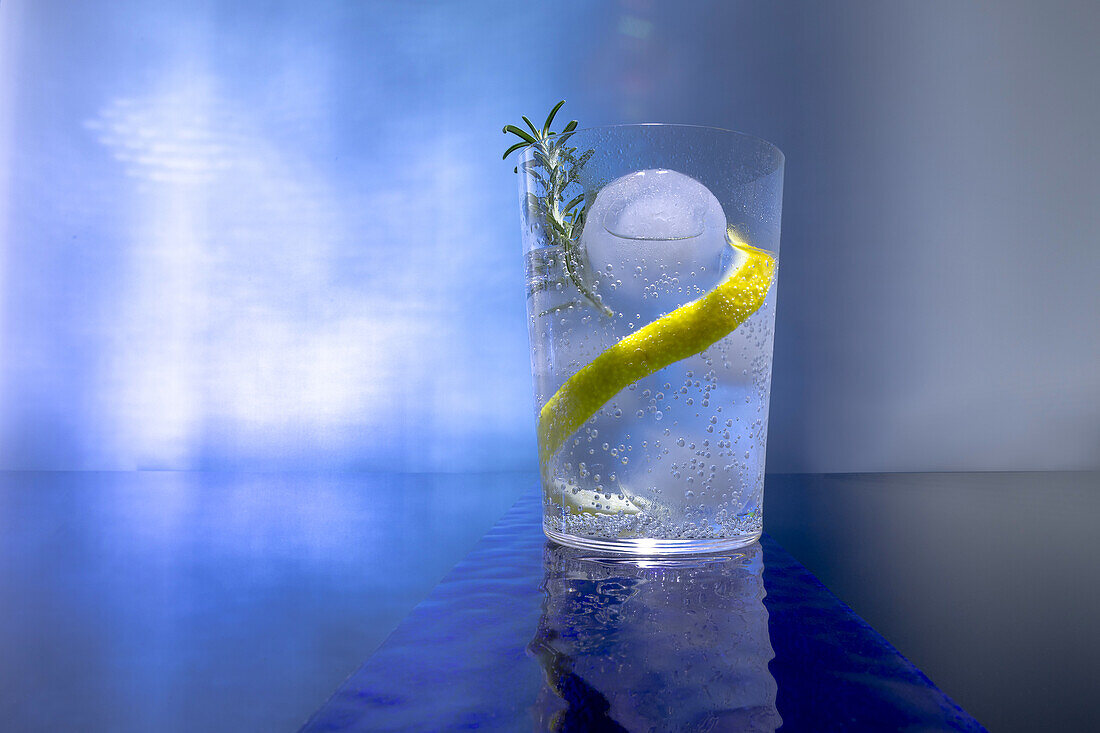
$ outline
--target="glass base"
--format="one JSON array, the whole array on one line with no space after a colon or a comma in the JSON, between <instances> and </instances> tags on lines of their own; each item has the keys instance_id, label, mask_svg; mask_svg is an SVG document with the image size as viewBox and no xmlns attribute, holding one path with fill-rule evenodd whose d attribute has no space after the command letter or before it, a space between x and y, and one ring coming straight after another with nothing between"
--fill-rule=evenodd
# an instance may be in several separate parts
<instances>
[{"instance_id":1,"label":"glass base","mask_svg":"<svg viewBox=\"0 0 1100 733\"><path fill-rule=\"evenodd\" d=\"M544 532L548 538L559 544L583 550L590 550L638 556L655 556L711 554L740 548L756 542L761 537L761 532L719 539L655 539L633 538L607 538L589 537L560 533L544 526Z\"/></svg>"}]
</instances>

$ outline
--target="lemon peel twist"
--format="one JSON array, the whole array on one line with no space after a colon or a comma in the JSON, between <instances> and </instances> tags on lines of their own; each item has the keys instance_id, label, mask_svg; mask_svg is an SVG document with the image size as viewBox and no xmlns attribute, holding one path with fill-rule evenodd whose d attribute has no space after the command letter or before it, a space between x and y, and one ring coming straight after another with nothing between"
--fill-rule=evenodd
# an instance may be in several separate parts
<instances>
[{"instance_id":1,"label":"lemon peel twist","mask_svg":"<svg viewBox=\"0 0 1100 733\"><path fill-rule=\"evenodd\" d=\"M538 428L540 468L545 475L548 462L571 435L616 394L631 384L669 365L703 351L733 331L762 306L775 278L776 260L772 254L741 241L731 227L727 232L727 240L737 253L738 260L726 278L707 294L655 320L614 344L569 378L545 404L539 414Z\"/></svg>"}]
</instances>

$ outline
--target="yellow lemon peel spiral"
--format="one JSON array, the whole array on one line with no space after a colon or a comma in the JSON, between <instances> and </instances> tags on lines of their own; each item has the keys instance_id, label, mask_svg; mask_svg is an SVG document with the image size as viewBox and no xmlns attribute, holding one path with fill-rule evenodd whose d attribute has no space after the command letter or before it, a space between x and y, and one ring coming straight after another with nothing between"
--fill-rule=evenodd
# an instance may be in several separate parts
<instances>
[{"instance_id":1,"label":"yellow lemon peel spiral","mask_svg":"<svg viewBox=\"0 0 1100 733\"><path fill-rule=\"evenodd\" d=\"M733 331L762 306L775 278L776 260L771 253L744 243L731 229L726 233L729 243L737 252L739 260L727 277L712 290L699 298L655 320L614 344L569 378L541 409L538 424L540 466L544 473L549 460L573 433L614 396L629 385L669 365L703 351Z\"/></svg>"}]
</instances>

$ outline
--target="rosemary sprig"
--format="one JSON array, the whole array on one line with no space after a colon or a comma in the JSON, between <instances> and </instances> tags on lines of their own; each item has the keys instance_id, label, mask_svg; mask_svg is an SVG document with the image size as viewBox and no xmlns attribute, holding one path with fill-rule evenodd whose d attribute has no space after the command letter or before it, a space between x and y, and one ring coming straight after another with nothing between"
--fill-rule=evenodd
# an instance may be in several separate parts
<instances>
[{"instance_id":1,"label":"rosemary sprig","mask_svg":"<svg viewBox=\"0 0 1100 733\"><path fill-rule=\"evenodd\" d=\"M552 243L560 246L567 275L580 292L597 310L610 317L614 314L587 284L584 274L584 263L579 243L588 209L587 194L582 192L567 202L565 191L570 184L577 182L581 170L594 154L592 149L579 154L577 147L570 147L565 144L575 131L578 123L575 119L566 124L559 133L551 130L554 118L564 103L563 99L552 108L541 128L536 127L527 116L521 117L528 130L512 125L505 125L502 133L515 135L520 140L504 151L504 160L513 152L530 147L534 150L532 159L513 169L518 173L520 166L542 191L542 196L528 192L528 211L545 223L544 228Z\"/></svg>"}]
</instances>

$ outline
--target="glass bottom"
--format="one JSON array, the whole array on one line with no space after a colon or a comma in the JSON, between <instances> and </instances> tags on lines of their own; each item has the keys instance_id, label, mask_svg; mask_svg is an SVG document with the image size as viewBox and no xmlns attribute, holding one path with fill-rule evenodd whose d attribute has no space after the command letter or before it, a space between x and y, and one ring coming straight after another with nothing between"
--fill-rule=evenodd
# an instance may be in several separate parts
<instances>
[{"instance_id":1,"label":"glass bottom","mask_svg":"<svg viewBox=\"0 0 1100 733\"><path fill-rule=\"evenodd\" d=\"M642 556L690 555L718 553L746 546L755 542L762 536L760 532L719 539L664 539L587 537L561 533L544 526L544 532L548 538L559 544L579 549Z\"/></svg>"}]
</instances>

